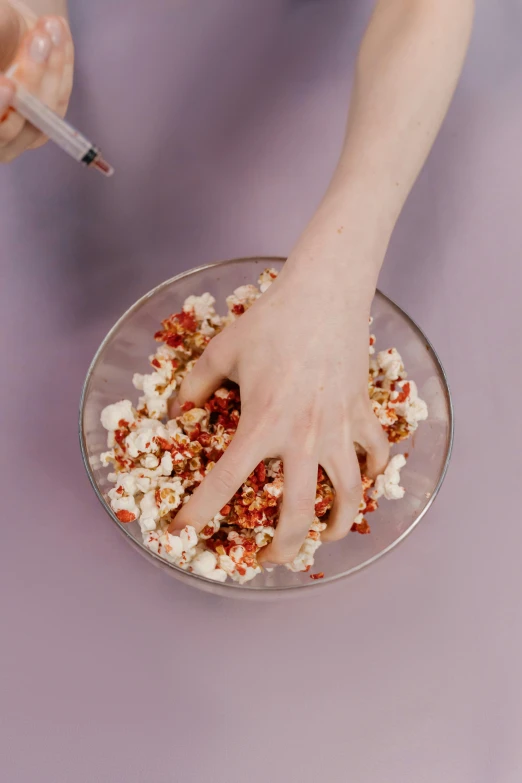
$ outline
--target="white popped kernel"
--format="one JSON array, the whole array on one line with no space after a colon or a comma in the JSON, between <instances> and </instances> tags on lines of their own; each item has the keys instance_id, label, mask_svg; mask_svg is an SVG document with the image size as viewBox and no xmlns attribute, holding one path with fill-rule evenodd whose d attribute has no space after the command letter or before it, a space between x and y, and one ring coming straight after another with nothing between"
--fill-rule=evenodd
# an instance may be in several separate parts
<instances>
[{"instance_id":1,"label":"white popped kernel","mask_svg":"<svg viewBox=\"0 0 522 783\"><path fill-rule=\"evenodd\" d=\"M229 553L231 558L236 564L241 562L246 552L245 547L238 545L231 548Z\"/></svg>"},{"instance_id":2,"label":"white popped kernel","mask_svg":"<svg viewBox=\"0 0 522 783\"><path fill-rule=\"evenodd\" d=\"M395 381L402 377L404 377L405 371L401 356L395 348L393 348L386 351L382 351L377 354L377 362L379 367L385 375L385 379L389 381Z\"/></svg>"},{"instance_id":3,"label":"white popped kernel","mask_svg":"<svg viewBox=\"0 0 522 783\"><path fill-rule=\"evenodd\" d=\"M196 546L198 542L198 537L194 527L186 525L182 530L180 534L181 539L183 544L184 551L190 550Z\"/></svg>"},{"instance_id":4,"label":"white popped kernel","mask_svg":"<svg viewBox=\"0 0 522 783\"><path fill-rule=\"evenodd\" d=\"M383 496L389 500L401 499L405 493L404 488L400 486L400 471L406 464L406 459L403 454L398 454L391 459L383 474L379 475L376 480L374 489L369 495L376 500Z\"/></svg>"},{"instance_id":5,"label":"white popped kernel","mask_svg":"<svg viewBox=\"0 0 522 783\"><path fill-rule=\"evenodd\" d=\"M161 459L161 470L162 474L166 476L170 476L173 470L173 460L171 452L167 451L163 455Z\"/></svg>"},{"instance_id":6,"label":"white popped kernel","mask_svg":"<svg viewBox=\"0 0 522 783\"><path fill-rule=\"evenodd\" d=\"M124 421L131 425L135 420L135 415L132 407L132 403L128 400L123 400L107 406L102 410L101 417L102 426L109 431L114 431L120 428L120 421Z\"/></svg>"},{"instance_id":7,"label":"white popped kernel","mask_svg":"<svg viewBox=\"0 0 522 783\"><path fill-rule=\"evenodd\" d=\"M176 559L181 558L183 551L183 543L181 537L176 535L169 534L168 535L168 548L169 546L168 554L170 558Z\"/></svg>"},{"instance_id":8,"label":"white popped kernel","mask_svg":"<svg viewBox=\"0 0 522 783\"><path fill-rule=\"evenodd\" d=\"M227 572L219 568L217 568L208 574L206 574L207 578L211 579L218 582L225 582L227 578Z\"/></svg>"},{"instance_id":9,"label":"white popped kernel","mask_svg":"<svg viewBox=\"0 0 522 783\"><path fill-rule=\"evenodd\" d=\"M205 293L200 296L189 296L185 301L183 308L183 312L193 312L198 321L203 321L212 318L216 315L214 307L215 299L210 293Z\"/></svg>"},{"instance_id":10,"label":"white popped kernel","mask_svg":"<svg viewBox=\"0 0 522 783\"><path fill-rule=\"evenodd\" d=\"M197 554L191 562L191 570L195 573L202 576L209 576L216 568L218 560L215 554L207 549Z\"/></svg>"},{"instance_id":11,"label":"white popped kernel","mask_svg":"<svg viewBox=\"0 0 522 783\"><path fill-rule=\"evenodd\" d=\"M224 554L220 555L218 560L219 568L223 570L226 574L231 575L235 572L236 564L234 560L228 555Z\"/></svg>"},{"instance_id":12,"label":"white popped kernel","mask_svg":"<svg viewBox=\"0 0 522 783\"><path fill-rule=\"evenodd\" d=\"M412 381L401 381L396 384L396 389L391 393L389 405L395 411L396 415L403 417L414 432L417 428L419 422L428 418L428 411L426 403L418 395L418 390L416 384ZM405 400L397 402L401 392L409 389L409 393Z\"/></svg>"}]
</instances>

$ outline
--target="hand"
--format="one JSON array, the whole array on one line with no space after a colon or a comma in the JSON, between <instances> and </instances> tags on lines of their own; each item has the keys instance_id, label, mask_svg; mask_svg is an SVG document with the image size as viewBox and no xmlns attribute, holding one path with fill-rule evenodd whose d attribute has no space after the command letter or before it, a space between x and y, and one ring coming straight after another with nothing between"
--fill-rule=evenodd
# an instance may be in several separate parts
<instances>
[{"instance_id":1,"label":"hand","mask_svg":"<svg viewBox=\"0 0 522 783\"><path fill-rule=\"evenodd\" d=\"M348 533L357 514L362 495L361 478L354 441L367 451L367 471L372 477L383 471L389 456L388 441L371 408L368 393L369 341L369 310L372 297L350 289L325 265L303 261L297 251L265 294L241 317L213 339L191 373L185 379L170 414L177 415L180 405L189 401L200 407L227 377L240 385L242 417L234 439L220 460L176 517L171 527L173 533L189 523L200 531L230 499L262 459L269 457L283 458L285 486L281 514L273 541L263 552L262 560L272 563L291 563L303 543L314 517L318 464L325 469L336 490L336 499L323 540L338 540Z\"/></svg>"},{"instance_id":2,"label":"hand","mask_svg":"<svg viewBox=\"0 0 522 783\"><path fill-rule=\"evenodd\" d=\"M0 72L14 67L13 77L30 92L44 102L61 116L65 116L71 92L73 80L74 48L68 24L63 18L55 16L38 19L28 10L17 10L4 0L0 0ZM0 75L0 162L6 163L12 161L27 149L34 149L48 141L41 133L10 108L14 91L16 87L12 79Z\"/></svg>"}]
</instances>

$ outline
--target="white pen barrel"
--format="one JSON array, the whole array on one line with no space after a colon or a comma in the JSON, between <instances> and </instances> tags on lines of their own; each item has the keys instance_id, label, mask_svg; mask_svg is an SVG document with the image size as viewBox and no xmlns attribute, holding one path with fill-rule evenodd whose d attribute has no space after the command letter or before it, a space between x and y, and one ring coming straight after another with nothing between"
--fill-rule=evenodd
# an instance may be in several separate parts
<instances>
[{"instance_id":1,"label":"white pen barrel","mask_svg":"<svg viewBox=\"0 0 522 783\"><path fill-rule=\"evenodd\" d=\"M13 106L23 117L75 159L81 162L92 151L92 144L81 134L68 124L64 123L58 115L33 96L24 88L17 84L15 96L13 100Z\"/></svg>"}]
</instances>

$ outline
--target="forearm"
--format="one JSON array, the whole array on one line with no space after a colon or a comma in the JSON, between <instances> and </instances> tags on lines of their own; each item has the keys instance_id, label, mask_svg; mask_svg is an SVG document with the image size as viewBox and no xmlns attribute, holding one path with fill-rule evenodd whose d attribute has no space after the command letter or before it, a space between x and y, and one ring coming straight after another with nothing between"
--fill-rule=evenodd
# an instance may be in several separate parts
<instances>
[{"instance_id":1,"label":"forearm","mask_svg":"<svg viewBox=\"0 0 522 783\"><path fill-rule=\"evenodd\" d=\"M473 0L379 0L359 50L345 141L339 164L323 201L302 241L305 253L316 257L323 245L335 259L346 251L346 269L370 291L375 284L394 227L405 201L430 150L447 110L458 80L469 41L474 7Z\"/></svg>"}]
</instances>

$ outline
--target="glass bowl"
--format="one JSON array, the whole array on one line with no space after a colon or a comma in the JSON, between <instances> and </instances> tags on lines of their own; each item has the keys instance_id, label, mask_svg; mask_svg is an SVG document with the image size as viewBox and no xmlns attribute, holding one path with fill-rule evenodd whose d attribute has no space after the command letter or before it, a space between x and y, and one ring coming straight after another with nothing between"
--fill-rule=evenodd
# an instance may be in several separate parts
<instances>
[{"instance_id":1,"label":"glass bowl","mask_svg":"<svg viewBox=\"0 0 522 783\"><path fill-rule=\"evenodd\" d=\"M377 338L377 350L395 346L402 355L409 376L417 382L420 396L428 403L429 419L421 423L414 437L394 449L409 452L409 459L401 474L401 483L406 489L406 496L400 501L381 501L379 509L370 516L371 532L368 536L351 532L343 541L323 545L316 554L313 572L325 572L322 580L311 580L308 573L294 573L283 567L262 573L243 586L231 581L218 583L183 570L148 550L142 542L138 523L121 524L107 503L107 494L112 485L107 480L108 469L101 465L99 455L106 450L107 433L100 424L100 413L106 405L126 397L136 403L138 394L132 384L132 374L149 372L148 356L156 349L153 337L161 320L173 312L181 310L184 300L191 294L200 295L208 291L216 298L218 312L225 312L225 297L240 285L255 282L265 267L281 268L285 259L258 257L221 262L185 272L165 282L144 296L123 315L104 339L89 368L81 398L79 427L82 455L90 481L107 514L128 541L150 561L185 583L219 595L252 598L286 595L303 595L354 573L376 561L403 540L419 522L433 502L442 484L450 458L453 436L453 415L450 394L443 369L430 343L416 324L396 305L380 292L376 294L372 311L374 322L372 329Z\"/></svg>"}]
</instances>

